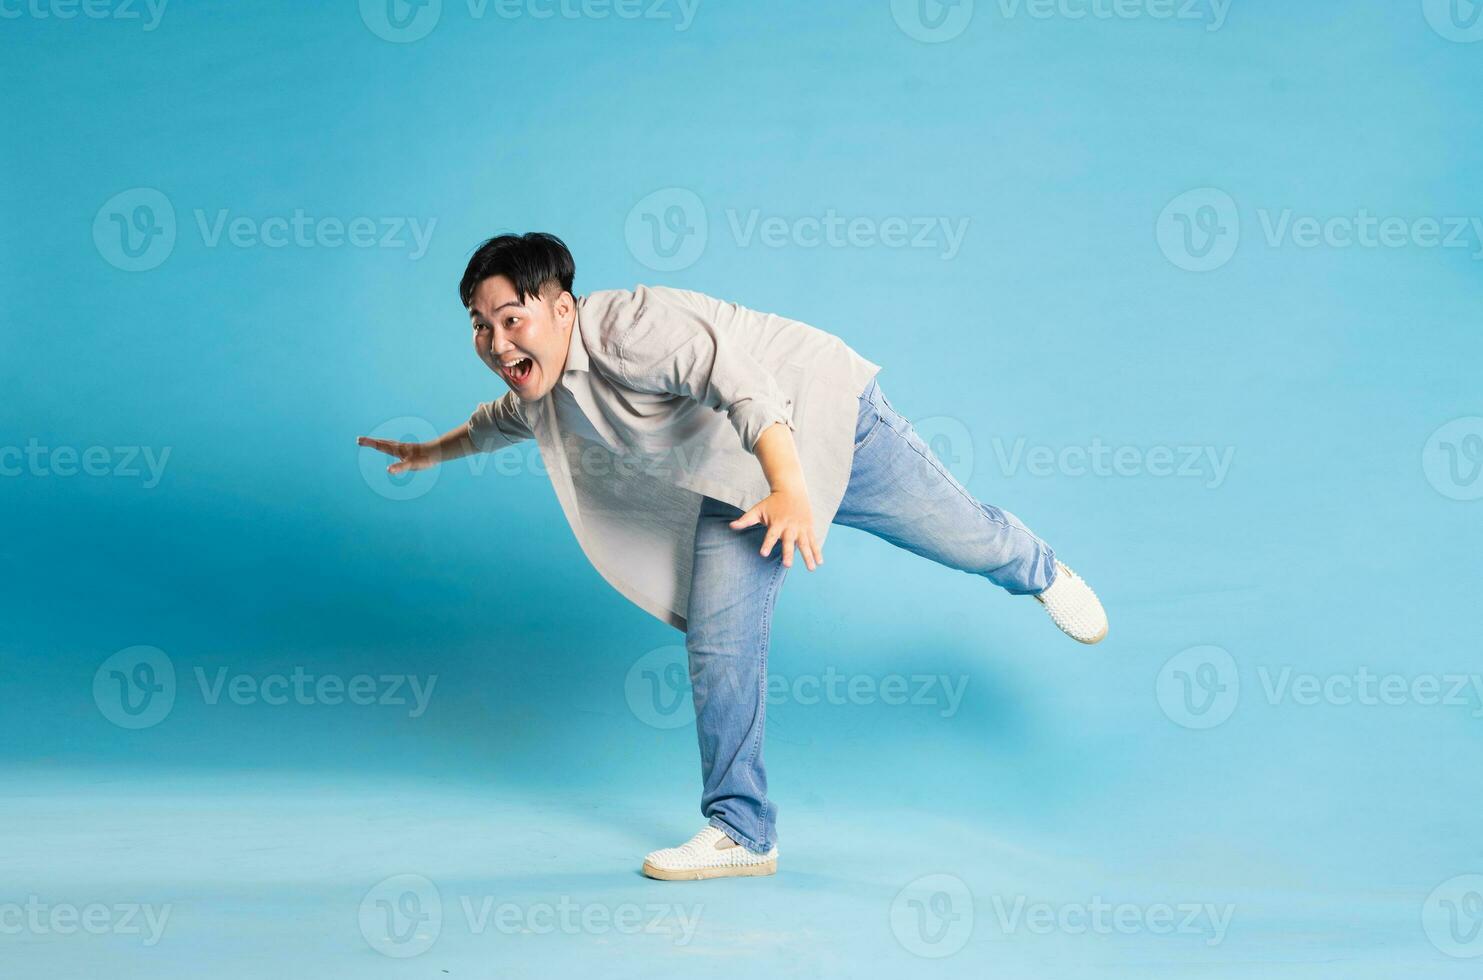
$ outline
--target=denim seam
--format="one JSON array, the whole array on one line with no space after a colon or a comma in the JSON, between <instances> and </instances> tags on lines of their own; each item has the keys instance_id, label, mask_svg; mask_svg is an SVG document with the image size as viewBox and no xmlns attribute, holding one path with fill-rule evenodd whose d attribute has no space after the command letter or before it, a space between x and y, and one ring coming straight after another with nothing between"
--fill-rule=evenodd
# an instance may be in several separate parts
<instances>
[{"instance_id":1,"label":"denim seam","mask_svg":"<svg viewBox=\"0 0 1483 980\"><path fill-rule=\"evenodd\" d=\"M858 453L871 443L885 421L878 416L876 421L864 437L861 442L854 446L853 452Z\"/></svg>"},{"instance_id":2,"label":"denim seam","mask_svg":"<svg viewBox=\"0 0 1483 980\"><path fill-rule=\"evenodd\" d=\"M896 431L911 449L936 469L975 509L983 518L1005 529L1027 537L1044 545L1040 539L1031 532L1005 521L994 518L985 511L983 505L977 500L946 469L941 462L929 453L925 453L909 438L900 429Z\"/></svg>"},{"instance_id":3,"label":"denim seam","mask_svg":"<svg viewBox=\"0 0 1483 980\"><path fill-rule=\"evenodd\" d=\"M859 442L855 444L852 451L856 454L872 441L881 426L885 420L883 415L879 410L878 406L871 402L867 402L871 407L875 414L875 420L865 435Z\"/></svg>"},{"instance_id":4,"label":"denim seam","mask_svg":"<svg viewBox=\"0 0 1483 980\"><path fill-rule=\"evenodd\" d=\"M933 467L945 478L948 483L984 517L990 521L1010 530L1019 530L1005 521L998 520L985 513L981 505L944 466L934 455L922 451L914 441L907 437L903 431L895 430L912 450Z\"/></svg>"},{"instance_id":5,"label":"denim seam","mask_svg":"<svg viewBox=\"0 0 1483 980\"><path fill-rule=\"evenodd\" d=\"M747 765L749 770L754 769L758 752L764 738L766 719L766 678L768 666L768 649L770 642L770 632L775 598L786 571L779 554L779 560L770 578L768 591L764 599L765 614L761 632L758 677L758 706L759 722L750 747ZM764 793L762 805L759 814L759 824L765 829L768 814L771 808L771 802Z\"/></svg>"}]
</instances>

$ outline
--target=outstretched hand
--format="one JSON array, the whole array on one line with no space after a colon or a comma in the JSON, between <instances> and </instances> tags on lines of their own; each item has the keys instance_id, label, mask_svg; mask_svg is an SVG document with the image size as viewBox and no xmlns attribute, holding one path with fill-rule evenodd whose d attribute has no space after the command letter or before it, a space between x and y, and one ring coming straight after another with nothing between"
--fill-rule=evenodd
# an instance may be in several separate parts
<instances>
[{"instance_id":1,"label":"outstretched hand","mask_svg":"<svg viewBox=\"0 0 1483 980\"><path fill-rule=\"evenodd\" d=\"M392 475L398 475L406 472L427 469L437 464L439 460L430 445L423 443L408 443L362 436L357 438L357 444L363 447L371 448L394 457L398 460L387 467L387 472Z\"/></svg>"},{"instance_id":2,"label":"outstretched hand","mask_svg":"<svg viewBox=\"0 0 1483 980\"><path fill-rule=\"evenodd\" d=\"M810 572L823 563L821 546L816 543L813 529L811 509L806 493L795 491L775 491L730 523L732 529L741 531L761 523L768 527L760 552L763 557L768 557L774 545L782 541L782 564L791 569L795 548L801 555Z\"/></svg>"}]
</instances>

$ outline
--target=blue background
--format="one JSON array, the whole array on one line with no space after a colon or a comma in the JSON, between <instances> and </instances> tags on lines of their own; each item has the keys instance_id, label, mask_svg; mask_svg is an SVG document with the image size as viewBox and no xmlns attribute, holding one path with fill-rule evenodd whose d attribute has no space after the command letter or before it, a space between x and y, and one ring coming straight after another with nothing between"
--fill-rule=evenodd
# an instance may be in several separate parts
<instances>
[{"instance_id":1,"label":"blue background","mask_svg":"<svg viewBox=\"0 0 1483 980\"><path fill-rule=\"evenodd\" d=\"M1267 234L1280 217L1483 218L1479 116L1483 28L1437 27L1438 3L1235 1L1224 16L1152 17L1157 1L1083 19L987 0L946 10L945 40L912 37L912 4L702 1L684 26L675 2L650 17L534 16L549 5L424 8L425 37L394 40L376 3L173 3L158 17L57 18L55 6L7 6L0 39L4 110L0 447L105 447L109 468L129 468L123 446L169 453L159 479L14 464L0 480L4 709L0 717L0 903L150 903L173 910L160 942L32 928L0 933L16 975L140 977L518 975L601 969L616 977L729 971L788 976L1471 977L1483 944L1469 929L1483 870L1477 762L1483 702L1359 704L1329 679L1371 674L1470 679L1479 671L1477 602L1483 488L1479 235L1469 224L1464 247L1303 245ZM1080 649L1050 628L1038 607L844 528L831 534L823 570L790 574L775 620L770 668L781 679L942 675L964 685L961 704L888 704L867 695L802 704L793 686L770 708L768 754L783 854L778 877L665 887L636 875L641 856L700 827L694 731L648 702L642 666L673 656L683 637L625 602L587 565L528 446L411 481L388 481L356 435L443 432L504 388L473 356L454 287L474 244L508 230L558 232L577 256L577 293L647 282L692 288L821 326L884 366L881 387L936 443L977 496L1019 514L1100 590L1113 622L1105 644ZM209 703L197 677L290 674L437 676L425 713L390 705ZM470 928L461 900L700 908L694 936ZM746 239L732 225L832 211L846 218L967 221L961 250ZM234 244L208 235L217 220L289 218L436 221L428 247ZM93 679L109 656L140 644L158 649L179 683L166 717L137 731L114 724ZM1013 465L1014 448L1093 446L1229 452L1224 478ZM415 958L366 934L365 898L402 873L432 881L444 905L440 934ZM165 196L176 240L151 268L128 272L112 214L131 220L141 187ZM1100 899L1141 909L1124 930L1006 925L1014 902L1071 910ZM1226 931L1158 933L1147 913L1158 904L1232 906ZM634 231L684 205L686 263L674 269ZM1217 647L1204 715L1176 694L1203 647ZM1286 668L1340 692L1312 703L1268 692ZM1230 257L1206 272L1176 234L1188 219ZM913 933L917 893L943 921Z\"/></svg>"}]
</instances>

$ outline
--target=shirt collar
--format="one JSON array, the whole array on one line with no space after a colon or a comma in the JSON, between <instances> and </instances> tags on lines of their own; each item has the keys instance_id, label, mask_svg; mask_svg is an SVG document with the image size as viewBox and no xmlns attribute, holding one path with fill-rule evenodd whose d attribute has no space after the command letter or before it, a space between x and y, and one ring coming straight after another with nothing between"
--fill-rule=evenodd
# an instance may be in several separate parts
<instances>
[{"instance_id":1,"label":"shirt collar","mask_svg":"<svg viewBox=\"0 0 1483 980\"><path fill-rule=\"evenodd\" d=\"M580 310L581 302L579 298L576 305L576 312L572 326L565 366L563 370L563 377L575 371L586 372L590 370L590 360L585 345L582 340L580 326Z\"/></svg>"}]
</instances>

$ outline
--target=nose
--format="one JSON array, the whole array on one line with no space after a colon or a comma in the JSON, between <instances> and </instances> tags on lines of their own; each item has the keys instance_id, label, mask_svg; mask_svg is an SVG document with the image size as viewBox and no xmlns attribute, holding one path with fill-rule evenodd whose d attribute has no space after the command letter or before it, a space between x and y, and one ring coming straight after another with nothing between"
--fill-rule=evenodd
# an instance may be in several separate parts
<instances>
[{"instance_id":1,"label":"nose","mask_svg":"<svg viewBox=\"0 0 1483 980\"><path fill-rule=\"evenodd\" d=\"M496 324L491 331L492 351L498 356L502 356L514 350L514 346L508 335L507 331L501 326Z\"/></svg>"},{"instance_id":2,"label":"nose","mask_svg":"<svg viewBox=\"0 0 1483 980\"><path fill-rule=\"evenodd\" d=\"M509 340L500 327L496 325L486 332L486 343L483 347L482 352L496 358L501 356L513 347Z\"/></svg>"}]
</instances>

